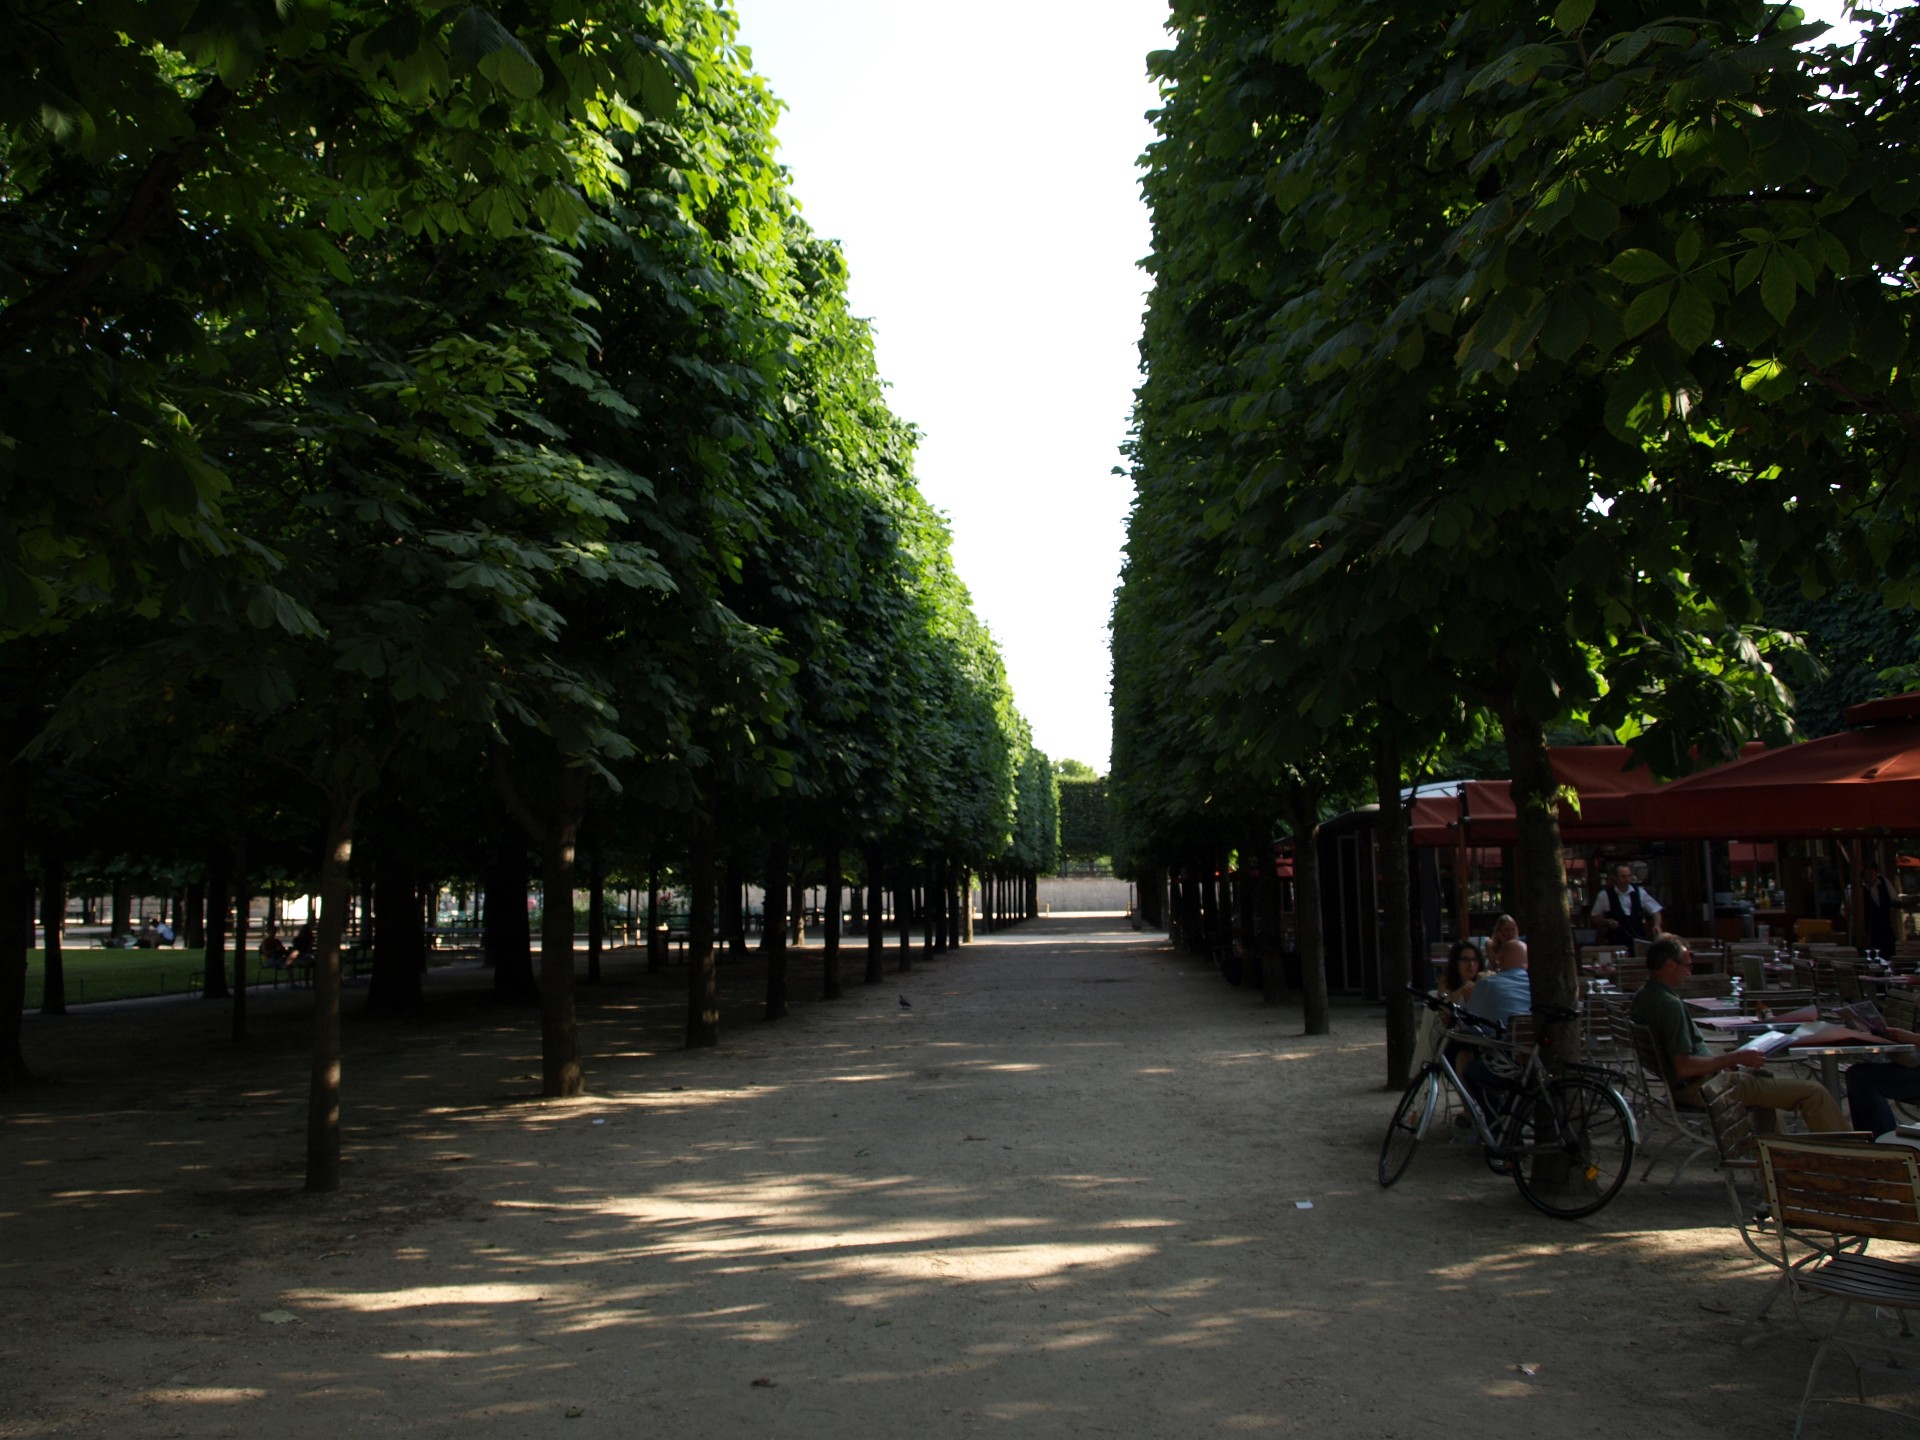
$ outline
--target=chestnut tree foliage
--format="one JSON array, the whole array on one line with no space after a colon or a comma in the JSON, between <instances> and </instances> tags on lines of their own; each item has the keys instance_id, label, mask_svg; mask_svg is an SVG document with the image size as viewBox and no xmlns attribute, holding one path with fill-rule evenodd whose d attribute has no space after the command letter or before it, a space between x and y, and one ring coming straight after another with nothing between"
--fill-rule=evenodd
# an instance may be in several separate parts
<instances>
[{"instance_id":1,"label":"chestnut tree foliage","mask_svg":"<svg viewBox=\"0 0 1920 1440\"><path fill-rule=\"evenodd\" d=\"M712 918L716 870L774 844L1043 867L1052 859L1025 775L1034 753L996 650L952 568L946 529L912 481L913 430L886 409L866 327L847 308L843 257L804 225L773 156L776 103L735 45L732 13L710 0L539 0L506 8L428 0L108 0L85 5L12 5L0 98L0 629L10 674L38 679L7 699L5 902L24 886L24 825L36 779L54 765L175 787L181 803L261 804L261 787L284 787L313 819L311 876L323 895L308 1185L332 1189L339 1166L339 952L361 806L401 784L498 795L482 825L512 828L550 897L573 893L583 834L632 873L664 867ZM572 906L549 903L539 978L546 1094L573 1094L584 1082L573 1018ZM16 1023L26 958L15 926L0 949L0 1079L28 1079ZM712 925L691 964L689 1043L714 1040Z\"/></svg>"},{"instance_id":2,"label":"chestnut tree foliage","mask_svg":"<svg viewBox=\"0 0 1920 1440\"><path fill-rule=\"evenodd\" d=\"M1822 589L1842 579L1910 608L1914 592L1913 330L1916 190L1910 175L1915 14L1864 12L1859 52L1828 45L1791 5L1714 0L1680 14L1650 0L1497 0L1434 6L1387 0L1174 6L1175 48L1154 58L1164 97L1146 183L1156 235L1134 458L1137 493L1124 587L1115 608L1116 792L1128 854L1166 860L1195 825L1218 836L1225 802L1351 766L1355 751L1408 753L1489 717L1503 732L1523 820L1518 859L1541 1008L1570 1005L1576 986L1545 731L1570 718L1615 734L1665 774L1731 755L1746 738L1790 735L1796 639L1769 624L1761 581Z\"/></svg>"}]
</instances>

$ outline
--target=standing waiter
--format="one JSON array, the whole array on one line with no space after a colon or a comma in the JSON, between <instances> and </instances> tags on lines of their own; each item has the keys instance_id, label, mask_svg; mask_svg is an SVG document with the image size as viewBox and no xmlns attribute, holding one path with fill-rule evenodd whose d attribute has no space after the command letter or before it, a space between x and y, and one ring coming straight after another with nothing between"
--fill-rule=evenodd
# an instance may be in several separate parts
<instances>
[{"instance_id":1,"label":"standing waiter","mask_svg":"<svg viewBox=\"0 0 1920 1440\"><path fill-rule=\"evenodd\" d=\"M1590 916L1603 942L1629 949L1659 938L1663 932L1659 919L1663 906L1634 880L1632 866L1621 862L1613 867L1611 884L1600 891L1590 906Z\"/></svg>"}]
</instances>

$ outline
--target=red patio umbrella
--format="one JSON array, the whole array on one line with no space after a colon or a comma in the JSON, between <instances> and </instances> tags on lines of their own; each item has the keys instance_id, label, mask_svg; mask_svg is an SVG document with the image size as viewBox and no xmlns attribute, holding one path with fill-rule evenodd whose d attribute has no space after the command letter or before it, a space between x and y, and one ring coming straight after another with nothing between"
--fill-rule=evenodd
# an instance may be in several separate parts
<instances>
[{"instance_id":1,"label":"red patio umbrella","mask_svg":"<svg viewBox=\"0 0 1920 1440\"><path fill-rule=\"evenodd\" d=\"M1745 758L1672 783L1634 801L1634 820L1641 834L1665 838L1801 838L1879 833L1920 835L1920 692L1852 707L1846 713L1848 723L1862 727Z\"/></svg>"},{"instance_id":2,"label":"red patio umbrella","mask_svg":"<svg viewBox=\"0 0 1920 1440\"><path fill-rule=\"evenodd\" d=\"M1571 841L1592 841L1633 836L1631 800L1656 789L1660 783L1645 768L1629 769L1630 751L1622 746L1550 747L1549 758L1555 777L1563 785L1571 786L1581 799L1579 813L1563 803L1558 810L1562 837ZM1466 781L1465 788L1469 834L1474 842L1485 845L1513 844L1517 838L1517 819L1509 780Z\"/></svg>"}]
</instances>

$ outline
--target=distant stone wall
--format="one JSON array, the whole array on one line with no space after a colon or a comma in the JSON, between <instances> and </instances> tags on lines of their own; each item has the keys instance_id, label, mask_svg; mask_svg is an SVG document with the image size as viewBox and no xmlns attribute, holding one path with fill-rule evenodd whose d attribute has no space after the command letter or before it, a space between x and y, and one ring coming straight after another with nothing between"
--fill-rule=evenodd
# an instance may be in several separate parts
<instances>
[{"instance_id":1,"label":"distant stone wall","mask_svg":"<svg viewBox=\"0 0 1920 1440\"><path fill-rule=\"evenodd\" d=\"M1109 878L1043 877L1038 881L1038 898L1042 913L1085 911L1124 913L1128 909L1129 885L1127 881Z\"/></svg>"}]
</instances>

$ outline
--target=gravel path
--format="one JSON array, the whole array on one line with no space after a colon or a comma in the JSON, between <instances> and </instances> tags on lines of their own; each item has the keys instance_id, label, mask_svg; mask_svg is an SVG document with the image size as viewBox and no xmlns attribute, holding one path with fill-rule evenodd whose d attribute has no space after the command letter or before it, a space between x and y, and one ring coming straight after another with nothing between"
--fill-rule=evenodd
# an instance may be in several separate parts
<instances>
[{"instance_id":1,"label":"gravel path","mask_svg":"<svg viewBox=\"0 0 1920 1440\"><path fill-rule=\"evenodd\" d=\"M29 1052L50 1083L0 1102L0 1437L293 1436L625 1437L651 1433L789 1437L1135 1436L1786 1435L1810 1350L1786 1317L1748 1324L1767 1286L1726 1226L1718 1179L1690 1175L1671 1198L1636 1179L1608 1211L1573 1225L1539 1217L1464 1147L1430 1144L1392 1192L1373 1183L1388 1109L1378 1011L1343 1009L1327 1038L1113 917L1050 917L766 1025L748 1019L758 975L750 960L725 967L732 1006L718 1051L676 1049L680 978L610 968L610 985L582 995L591 1096L567 1103L527 1099L537 1067L537 1023L443 984L425 1024L349 1024L346 1188L331 1198L298 1193L305 997L270 996L242 1053L223 1046L224 1015L196 1002L28 1023ZM1906 1415L1825 1411L1808 1434L1912 1437Z\"/></svg>"}]
</instances>

